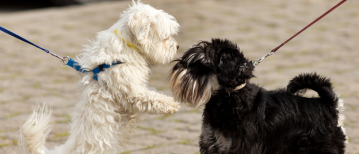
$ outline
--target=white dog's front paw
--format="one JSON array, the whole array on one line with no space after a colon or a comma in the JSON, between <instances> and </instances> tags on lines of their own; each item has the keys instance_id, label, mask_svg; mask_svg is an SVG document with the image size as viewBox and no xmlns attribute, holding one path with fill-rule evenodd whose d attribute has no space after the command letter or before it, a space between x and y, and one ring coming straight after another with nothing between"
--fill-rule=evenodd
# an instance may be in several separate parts
<instances>
[{"instance_id":1,"label":"white dog's front paw","mask_svg":"<svg viewBox=\"0 0 359 154\"><path fill-rule=\"evenodd\" d=\"M168 97L164 99L159 101L159 102L154 105L154 110L157 110L154 112L152 113L163 114L172 114L178 111L180 107L179 103L174 101L173 98L169 97Z\"/></svg>"},{"instance_id":2,"label":"white dog's front paw","mask_svg":"<svg viewBox=\"0 0 359 154\"><path fill-rule=\"evenodd\" d=\"M170 104L169 105L167 109L167 112L163 113L166 114L172 114L176 112L180 109L180 107L179 103L175 102L174 102Z\"/></svg>"}]
</instances>

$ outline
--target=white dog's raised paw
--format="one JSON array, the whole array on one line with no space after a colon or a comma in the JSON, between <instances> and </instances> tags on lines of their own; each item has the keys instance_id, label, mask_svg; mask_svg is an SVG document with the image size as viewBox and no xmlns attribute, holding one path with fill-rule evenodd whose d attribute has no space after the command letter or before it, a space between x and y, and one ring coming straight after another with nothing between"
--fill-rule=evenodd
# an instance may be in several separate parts
<instances>
[{"instance_id":1,"label":"white dog's raised paw","mask_svg":"<svg viewBox=\"0 0 359 154\"><path fill-rule=\"evenodd\" d=\"M172 100L173 101L168 101L160 103L155 103L157 104L153 106L154 111L151 112L154 114L172 114L178 111L180 107L179 103L175 102Z\"/></svg>"},{"instance_id":2,"label":"white dog's raised paw","mask_svg":"<svg viewBox=\"0 0 359 154\"><path fill-rule=\"evenodd\" d=\"M172 103L168 106L167 111L168 112L163 113L166 114L172 114L176 112L180 109L180 107L179 103L175 102L173 103Z\"/></svg>"}]
</instances>

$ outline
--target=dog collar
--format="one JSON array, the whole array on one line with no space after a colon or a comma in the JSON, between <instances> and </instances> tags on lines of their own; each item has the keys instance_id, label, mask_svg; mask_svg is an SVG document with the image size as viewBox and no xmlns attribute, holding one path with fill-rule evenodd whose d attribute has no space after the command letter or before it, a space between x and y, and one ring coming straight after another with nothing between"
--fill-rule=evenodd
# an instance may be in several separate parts
<instances>
[{"instance_id":1,"label":"dog collar","mask_svg":"<svg viewBox=\"0 0 359 154\"><path fill-rule=\"evenodd\" d=\"M247 84L245 83L242 84L238 86L234 89L232 90L235 91L241 89Z\"/></svg>"},{"instance_id":2,"label":"dog collar","mask_svg":"<svg viewBox=\"0 0 359 154\"><path fill-rule=\"evenodd\" d=\"M130 47L138 49L132 44L128 43L125 39L121 38L125 43L126 41L126 44ZM117 35L118 35L117 30L116 30L113 32Z\"/></svg>"}]
</instances>

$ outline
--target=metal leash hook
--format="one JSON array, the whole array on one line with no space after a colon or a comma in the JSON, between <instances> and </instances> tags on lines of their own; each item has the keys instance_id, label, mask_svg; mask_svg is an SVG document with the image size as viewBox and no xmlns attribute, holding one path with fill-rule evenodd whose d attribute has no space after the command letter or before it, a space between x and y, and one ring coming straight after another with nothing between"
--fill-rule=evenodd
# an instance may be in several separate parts
<instances>
[{"instance_id":1,"label":"metal leash hook","mask_svg":"<svg viewBox=\"0 0 359 154\"><path fill-rule=\"evenodd\" d=\"M71 58L68 56L64 57L63 57L61 61L63 65L67 65L67 64ZM67 60L66 61L66 59L67 59Z\"/></svg>"},{"instance_id":2,"label":"metal leash hook","mask_svg":"<svg viewBox=\"0 0 359 154\"><path fill-rule=\"evenodd\" d=\"M343 0L329 10L323 14L311 23L309 24L305 27L290 38L277 47L267 54L258 60L253 61L253 65L255 66L259 64L261 62L267 57L273 54L274 53L280 48L292 39L301 33L308 28L321 19L335 9L342 4L348 0Z\"/></svg>"},{"instance_id":3,"label":"metal leash hook","mask_svg":"<svg viewBox=\"0 0 359 154\"><path fill-rule=\"evenodd\" d=\"M272 52L267 53L266 55L261 58L254 61L253 62L254 67L255 66L262 62L263 60L269 56L270 56L275 52L270 51Z\"/></svg>"}]
</instances>

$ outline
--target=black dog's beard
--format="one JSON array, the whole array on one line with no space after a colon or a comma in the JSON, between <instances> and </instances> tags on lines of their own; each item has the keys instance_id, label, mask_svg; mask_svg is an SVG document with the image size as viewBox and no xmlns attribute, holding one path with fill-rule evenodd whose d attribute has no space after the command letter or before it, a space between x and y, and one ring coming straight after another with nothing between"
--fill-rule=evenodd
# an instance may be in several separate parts
<instances>
[{"instance_id":1,"label":"black dog's beard","mask_svg":"<svg viewBox=\"0 0 359 154\"><path fill-rule=\"evenodd\" d=\"M235 44L227 40L213 39L212 42L203 41L194 46L187 51L185 53L180 59L175 60L177 63L172 70L169 77L171 87L175 98L180 101L188 103L188 105L196 107L208 102L212 93L221 88L226 90L228 92L232 91L242 84L245 84L246 80L253 77L252 73L251 73L254 67L250 65L248 61L239 50ZM220 49L227 52L217 53L215 52ZM224 68L230 69L228 71L221 70Z\"/></svg>"},{"instance_id":2,"label":"black dog's beard","mask_svg":"<svg viewBox=\"0 0 359 154\"><path fill-rule=\"evenodd\" d=\"M186 74L188 70L184 69L185 70L176 70L170 78L170 83L171 87L174 97L178 99L179 97L179 101L184 103L189 102L197 102L195 103L187 103L189 106L196 107L200 106L208 102L211 97L213 91L218 88L218 82L216 82L215 76L210 77L206 76L201 77L197 77L197 79L194 79L190 75Z\"/></svg>"}]
</instances>

